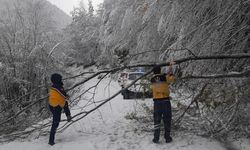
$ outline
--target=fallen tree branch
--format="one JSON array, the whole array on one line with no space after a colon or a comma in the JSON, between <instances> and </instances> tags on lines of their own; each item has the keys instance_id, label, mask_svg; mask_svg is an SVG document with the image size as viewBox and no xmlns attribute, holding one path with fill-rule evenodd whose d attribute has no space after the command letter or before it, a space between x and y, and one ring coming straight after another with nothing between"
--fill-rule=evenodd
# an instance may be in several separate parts
<instances>
[{"instance_id":1,"label":"fallen tree branch","mask_svg":"<svg viewBox=\"0 0 250 150\"><path fill-rule=\"evenodd\" d=\"M216 74L212 75L200 76L196 76L190 75L180 78L183 79L209 79L224 78L237 78L250 77L250 70L247 70L243 72L234 72L226 74Z\"/></svg>"},{"instance_id":2,"label":"fallen tree branch","mask_svg":"<svg viewBox=\"0 0 250 150\"><path fill-rule=\"evenodd\" d=\"M153 70L152 69L140 77L135 80L126 87L125 87L121 90L114 94L110 97L104 100L103 101L102 103L98 105L94 108L89 111L85 112L81 112L72 117L73 118L74 118L83 114L84 114L84 115L68 124L67 123L59 129L59 132L63 132L65 130L71 125L76 122L82 119L91 113L96 110L100 107L108 102L120 94L122 91L127 89L136 83L136 82L144 77L145 77L150 74Z\"/></svg>"},{"instance_id":3,"label":"fallen tree branch","mask_svg":"<svg viewBox=\"0 0 250 150\"><path fill-rule=\"evenodd\" d=\"M66 90L69 91L81 85L95 77L99 75L99 74L108 73L113 73L121 70L134 68L141 67L153 67L157 65L160 66L169 66L170 64L170 62L164 62L166 63L154 64L156 63L148 64L139 64L124 66L119 67L111 69L105 70L100 71L95 73L84 80L80 82L75 84L75 85L68 89ZM180 64L186 62L194 60L204 60L221 59L235 59L250 58L250 54L246 53L248 54L241 54L223 55L212 55L198 56L192 56L176 60L175 59L176 64ZM80 74L85 74L83 73L79 74L81 75L77 75L78 77L82 75Z\"/></svg>"},{"instance_id":4,"label":"fallen tree branch","mask_svg":"<svg viewBox=\"0 0 250 150\"><path fill-rule=\"evenodd\" d=\"M63 78L63 80L67 80L76 78L82 76L86 74L92 74L96 72L90 71L88 72L84 72L78 75L73 76L65 78Z\"/></svg>"}]
</instances>

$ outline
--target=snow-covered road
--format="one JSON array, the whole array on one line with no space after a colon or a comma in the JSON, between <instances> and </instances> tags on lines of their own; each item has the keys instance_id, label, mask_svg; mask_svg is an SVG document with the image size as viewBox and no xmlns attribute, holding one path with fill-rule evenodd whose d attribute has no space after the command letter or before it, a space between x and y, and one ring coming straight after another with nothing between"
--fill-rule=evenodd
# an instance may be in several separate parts
<instances>
[{"instance_id":1,"label":"snow-covered road","mask_svg":"<svg viewBox=\"0 0 250 150\"><path fill-rule=\"evenodd\" d=\"M173 150L225 150L219 143L200 137L188 135L180 137L174 137L174 142L167 144L162 140L158 145L151 142L153 136L152 133L135 133L133 129L135 125L132 121L125 119L124 117L128 112L132 112L136 102L133 100L123 100L122 96L120 95L100 108L99 111L96 111L69 127L65 132L56 134L56 144L53 146L48 145L48 137L41 137L38 139L25 139L22 141L18 140L0 145L0 150L74 150L130 150L134 149L139 150L166 150L164 149ZM101 100L108 97L120 89L119 85L114 80L113 82L108 78L101 82L95 92L96 93L95 98L96 101ZM72 115L73 115L79 112L82 106L86 105L86 100L82 100L79 104L72 109ZM82 90L94 85L99 80L95 79L84 85L81 89ZM90 92L87 97L81 99L87 99L91 96ZM63 113L62 117L65 117Z\"/></svg>"}]
</instances>

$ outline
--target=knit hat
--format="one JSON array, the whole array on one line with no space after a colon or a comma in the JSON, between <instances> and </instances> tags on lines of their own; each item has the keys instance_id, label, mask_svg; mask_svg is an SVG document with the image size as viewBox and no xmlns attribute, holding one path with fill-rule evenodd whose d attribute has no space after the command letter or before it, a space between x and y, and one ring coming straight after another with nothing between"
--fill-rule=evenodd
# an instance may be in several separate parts
<instances>
[{"instance_id":1,"label":"knit hat","mask_svg":"<svg viewBox=\"0 0 250 150\"><path fill-rule=\"evenodd\" d=\"M56 85L61 85L62 87L63 83L62 80L62 76L60 74L56 73L55 73L51 75L51 82Z\"/></svg>"},{"instance_id":2,"label":"knit hat","mask_svg":"<svg viewBox=\"0 0 250 150\"><path fill-rule=\"evenodd\" d=\"M154 65L153 72L155 74L161 74L161 67L157 65L155 67Z\"/></svg>"}]
</instances>

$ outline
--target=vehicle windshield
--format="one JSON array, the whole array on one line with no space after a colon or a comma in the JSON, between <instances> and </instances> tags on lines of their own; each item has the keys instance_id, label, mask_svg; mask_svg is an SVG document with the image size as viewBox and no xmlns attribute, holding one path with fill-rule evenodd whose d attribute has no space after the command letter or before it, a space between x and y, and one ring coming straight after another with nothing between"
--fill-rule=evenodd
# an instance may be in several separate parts
<instances>
[{"instance_id":1,"label":"vehicle windshield","mask_svg":"<svg viewBox=\"0 0 250 150\"><path fill-rule=\"evenodd\" d=\"M135 80L143 75L145 73L131 73L130 72L129 77L128 79L131 80Z\"/></svg>"}]
</instances>

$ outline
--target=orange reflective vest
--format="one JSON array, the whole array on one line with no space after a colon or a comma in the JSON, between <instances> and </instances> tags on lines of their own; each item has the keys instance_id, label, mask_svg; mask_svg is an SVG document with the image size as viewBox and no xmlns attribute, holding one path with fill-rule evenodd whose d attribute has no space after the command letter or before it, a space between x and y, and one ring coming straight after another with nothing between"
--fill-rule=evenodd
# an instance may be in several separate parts
<instances>
[{"instance_id":1,"label":"orange reflective vest","mask_svg":"<svg viewBox=\"0 0 250 150\"><path fill-rule=\"evenodd\" d=\"M174 76L173 75L157 74L151 79L153 95L153 100L159 100L168 99L170 95L169 86L169 84L173 83L175 80Z\"/></svg>"},{"instance_id":2,"label":"orange reflective vest","mask_svg":"<svg viewBox=\"0 0 250 150\"><path fill-rule=\"evenodd\" d=\"M55 107L59 105L62 109L65 105L66 98L58 89L51 87L49 91L49 105L53 107Z\"/></svg>"}]
</instances>

